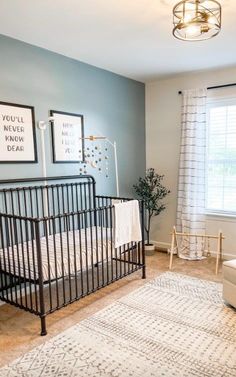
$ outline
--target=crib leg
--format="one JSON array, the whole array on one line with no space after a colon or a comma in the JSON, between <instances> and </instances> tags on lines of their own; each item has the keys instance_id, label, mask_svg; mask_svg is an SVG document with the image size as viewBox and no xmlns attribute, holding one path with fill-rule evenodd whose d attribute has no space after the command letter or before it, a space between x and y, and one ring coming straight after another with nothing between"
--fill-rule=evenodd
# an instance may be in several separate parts
<instances>
[{"instance_id":1,"label":"crib leg","mask_svg":"<svg viewBox=\"0 0 236 377\"><path fill-rule=\"evenodd\" d=\"M41 320L41 336L43 336L47 335L46 326L46 317L45 315L40 318Z\"/></svg>"},{"instance_id":2,"label":"crib leg","mask_svg":"<svg viewBox=\"0 0 236 377\"><path fill-rule=\"evenodd\" d=\"M146 279L146 266L143 266L142 269L142 279Z\"/></svg>"}]
</instances>

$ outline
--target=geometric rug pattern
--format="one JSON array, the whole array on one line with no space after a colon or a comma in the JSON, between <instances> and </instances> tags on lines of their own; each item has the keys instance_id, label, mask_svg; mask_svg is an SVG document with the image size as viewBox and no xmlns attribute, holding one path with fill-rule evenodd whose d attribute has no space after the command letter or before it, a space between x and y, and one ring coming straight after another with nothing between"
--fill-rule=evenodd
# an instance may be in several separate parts
<instances>
[{"instance_id":1,"label":"geometric rug pattern","mask_svg":"<svg viewBox=\"0 0 236 377\"><path fill-rule=\"evenodd\" d=\"M232 308L226 306L222 300L222 285L220 284L170 272L167 272L87 319L65 331L24 355L0 370L1 377L114 377L236 377L236 311Z\"/></svg>"}]
</instances>

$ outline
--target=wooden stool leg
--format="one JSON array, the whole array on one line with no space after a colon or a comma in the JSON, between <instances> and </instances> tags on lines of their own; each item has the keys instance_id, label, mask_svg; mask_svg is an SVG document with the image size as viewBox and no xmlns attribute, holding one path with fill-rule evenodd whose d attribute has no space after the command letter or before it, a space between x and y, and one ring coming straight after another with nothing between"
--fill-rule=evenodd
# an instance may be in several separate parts
<instances>
[{"instance_id":1,"label":"wooden stool leg","mask_svg":"<svg viewBox=\"0 0 236 377\"><path fill-rule=\"evenodd\" d=\"M170 255L169 268L171 271L172 267L173 261L173 256L175 243L176 235L175 236L176 230L174 226L173 228L172 239L171 244Z\"/></svg>"},{"instance_id":2,"label":"wooden stool leg","mask_svg":"<svg viewBox=\"0 0 236 377\"><path fill-rule=\"evenodd\" d=\"M221 231L220 236L220 259L222 262L223 258L223 250L222 246L223 240L223 235Z\"/></svg>"},{"instance_id":3,"label":"wooden stool leg","mask_svg":"<svg viewBox=\"0 0 236 377\"><path fill-rule=\"evenodd\" d=\"M222 233L223 232L219 231L217 244L217 248L216 265L215 273L217 276L219 269L219 260L221 259L222 251Z\"/></svg>"}]
</instances>

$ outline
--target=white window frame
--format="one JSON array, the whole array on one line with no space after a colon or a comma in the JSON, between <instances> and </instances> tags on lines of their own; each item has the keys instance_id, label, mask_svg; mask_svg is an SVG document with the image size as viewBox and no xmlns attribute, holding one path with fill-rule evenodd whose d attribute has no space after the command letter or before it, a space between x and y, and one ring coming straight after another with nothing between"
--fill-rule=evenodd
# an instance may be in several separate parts
<instances>
[{"instance_id":1,"label":"white window frame","mask_svg":"<svg viewBox=\"0 0 236 377\"><path fill-rule=\"evenodd\" d=\"M231 97L227 98L225 97L223 98L211 98L207 100L207 115L206 136L206 145L205 166L205 173L206 171L205 178L206 197L205 204L205 211L206 215L218 216L227 217L231 217L236 218L236 211L229 211L212 209L207 206L208 186L208 147L209 133L209 129L208 124L209 126L210 109L215 107L219 107L232 106L232 105L236 106L236 97Z\"/></svg>"}]
</instances>

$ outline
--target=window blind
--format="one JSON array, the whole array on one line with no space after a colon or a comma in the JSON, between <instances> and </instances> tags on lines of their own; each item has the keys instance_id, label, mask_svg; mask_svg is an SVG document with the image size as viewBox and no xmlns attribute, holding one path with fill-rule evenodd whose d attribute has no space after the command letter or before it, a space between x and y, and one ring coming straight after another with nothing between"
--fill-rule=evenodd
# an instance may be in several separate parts
<instances>
[{"instance_id":1,"label":"window blind","mask_svg":"<svg viewBox=\"0 0 236 377\"><path fill-rule=\"evenodd\" d=\"M208 107L207 147L206 159L207 163L206 170L206 189L207 193L206 198L206 208L208 212L232 213L236 214L236 100L232 100L227 105L225 102L212 104Z\"/></svg>"}]
</instances>

